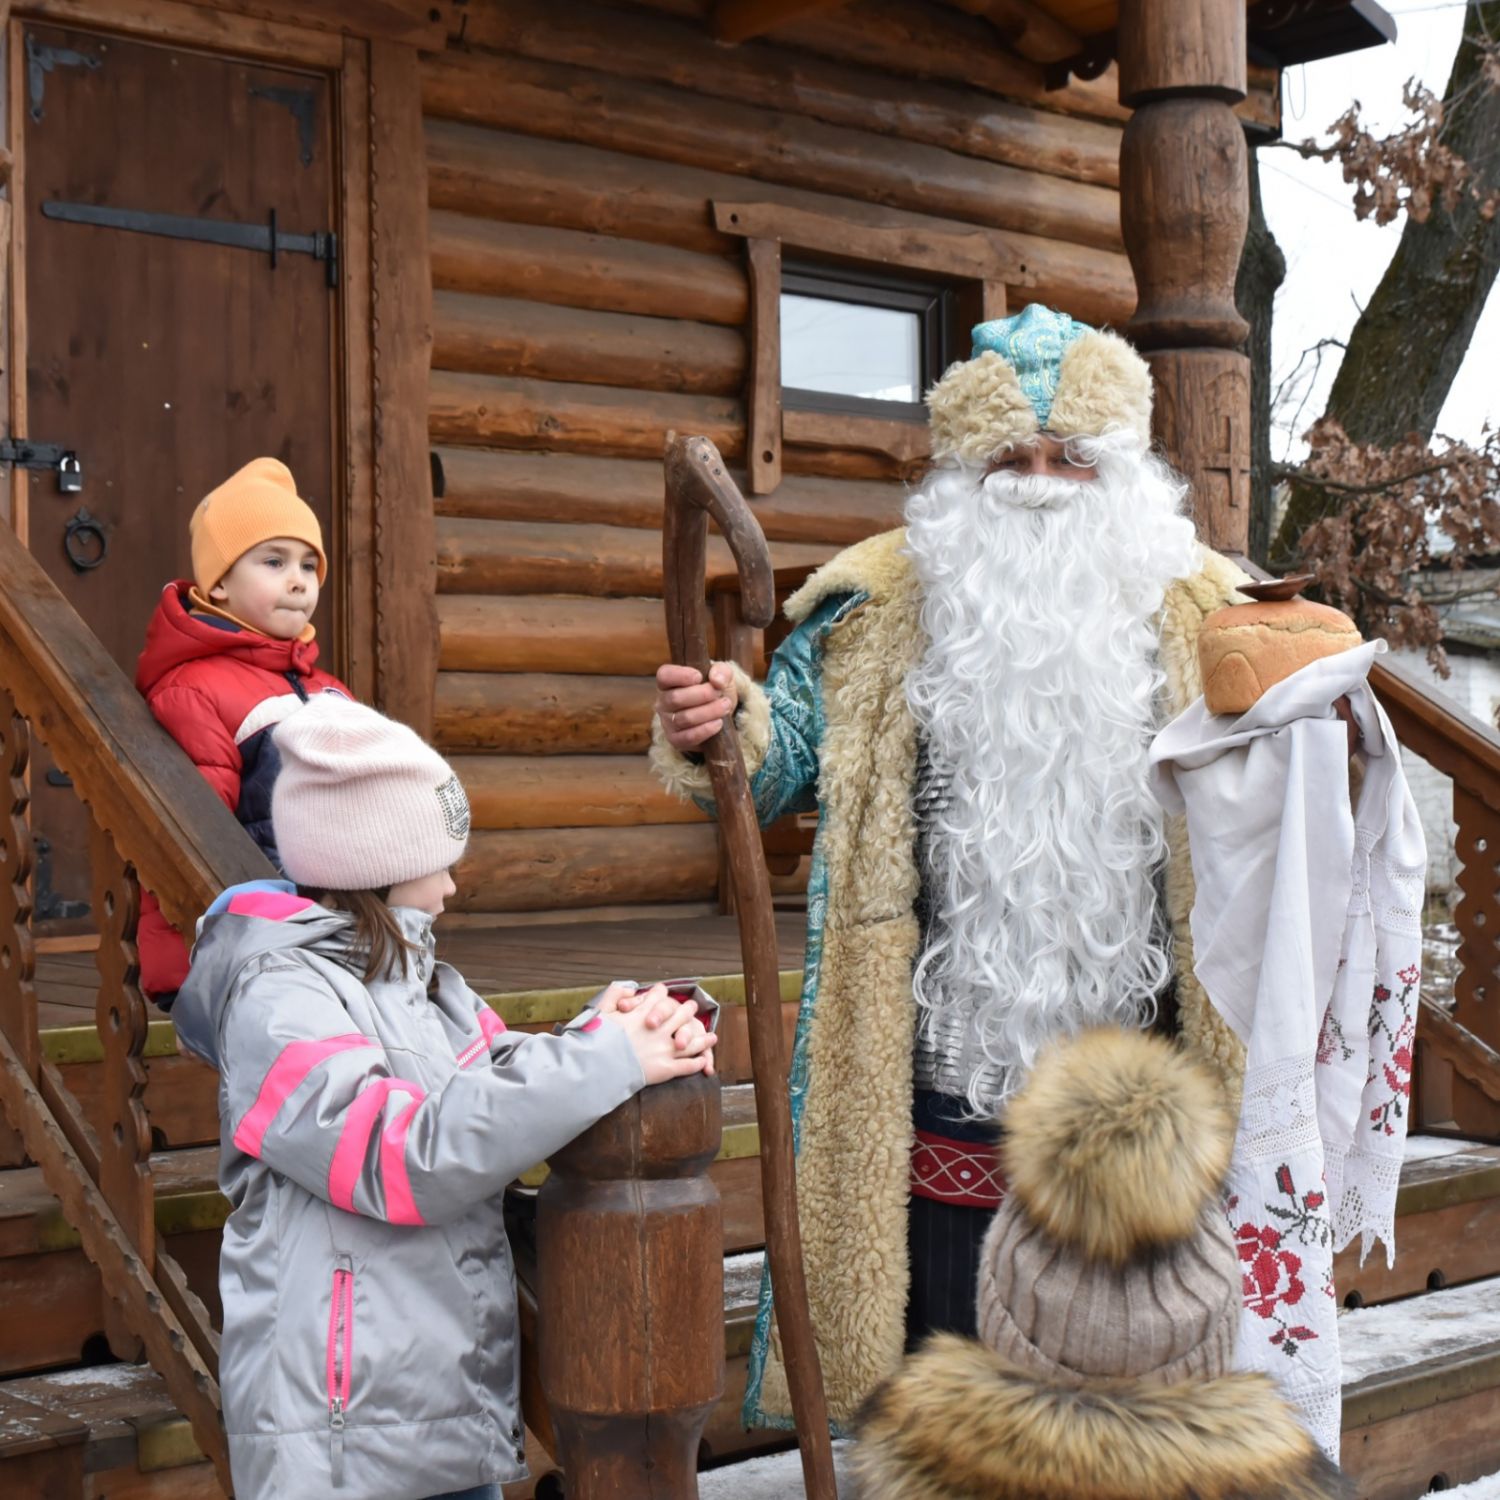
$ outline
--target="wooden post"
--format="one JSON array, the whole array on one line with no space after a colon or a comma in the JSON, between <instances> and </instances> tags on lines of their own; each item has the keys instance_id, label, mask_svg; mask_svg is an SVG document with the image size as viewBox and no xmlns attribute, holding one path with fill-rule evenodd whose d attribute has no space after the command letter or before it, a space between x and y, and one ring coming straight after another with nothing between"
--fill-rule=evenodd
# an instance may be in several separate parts
<instances>
[{"instance_id":1,"label":"wooden post","mask_svg":"<svg viewBox=\"0 0 1500 1500\"><path fill-rule=\"evenodd\" d=\"M1249 215L1248 155L1242 128L1231 107L1247 93L1245 7L1205 0L1121 0L1118 37L1121 102L1134 109L1121 145L1121 216L1125 244L1137 282L1139 305L1126 330L1151 364L1156 388L1154 435L1192 488L1195 518L1202 540L1221 551L1245 555L1249 540L1249 359L1242 350L1249 328L1235 308L1234 288Z\"/></svg>"},{"instance_id":2,"label":"wooden post","mask_svg":"<svg viewBox=\"0 0 1500 1500\"><path fill-rule=\"evenodd\" d=\"M697 1494L696 1471L700 1436L708 1415L723 1393L725 1352L722 1265L722 1217L718 1191L706 1173L721 1144L720 1080L698 1075L643 1090L553 1157L538 1202L540 1375L556 1435L569 1500L692 1500Z\"/></svg>"}]
</instances>

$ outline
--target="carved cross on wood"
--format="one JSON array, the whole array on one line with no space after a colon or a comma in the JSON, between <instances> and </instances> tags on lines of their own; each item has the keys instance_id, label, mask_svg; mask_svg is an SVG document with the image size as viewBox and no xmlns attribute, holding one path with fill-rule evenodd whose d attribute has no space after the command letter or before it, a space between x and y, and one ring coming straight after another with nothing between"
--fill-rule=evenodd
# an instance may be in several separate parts
<instances>
[{"instance_id":1,"label":"carved cross on wood","mask_svg":"<svg viewBox=\"0 0 1500 1500\"><path fill-rule=\"evenodd\" d=\"M1236 440L1239 433L1239 416L1232 412L1224 416L1225 442L1223 452L1216 454L1205 454L1202 463L1205 474L1223 474L1226 479L1228 503L1231 508L1240 508L1242 495L1248 505L1250 472L1248 458L1239 458L1240 449Z\"/></svg>"}]
</instances>

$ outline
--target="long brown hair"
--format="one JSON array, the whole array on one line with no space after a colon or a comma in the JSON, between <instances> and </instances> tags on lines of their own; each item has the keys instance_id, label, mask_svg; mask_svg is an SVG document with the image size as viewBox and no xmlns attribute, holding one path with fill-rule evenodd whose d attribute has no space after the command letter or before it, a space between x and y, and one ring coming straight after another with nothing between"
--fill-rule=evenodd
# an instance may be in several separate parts
<instances>
[{"instance_id":1,"label":"long brown hair","mask_svg":"<svg viewBox=\"0 0 1500 1500\"><path fill-rule=\"evenodd\" d=\"M326 891L298 888L304 897L349 913L353 919L356 951L363 951L366 960L362 980L367 984L377 978L390 977L398 971L404 972L408 956L417 956L423 950L403 933L388 904L389 890Z\"/></svg>"}]
</instances>

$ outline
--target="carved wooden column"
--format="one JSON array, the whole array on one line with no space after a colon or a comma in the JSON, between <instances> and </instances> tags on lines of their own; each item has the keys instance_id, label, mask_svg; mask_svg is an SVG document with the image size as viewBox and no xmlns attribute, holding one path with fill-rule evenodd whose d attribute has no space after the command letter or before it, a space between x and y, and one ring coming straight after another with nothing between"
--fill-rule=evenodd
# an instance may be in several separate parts
<instances>
[{"instance_id":1,"label":"carved wooden column","mask_svg":"<svg viewBox=\"0 0 1500 1500\"><path fill-rule=\"evenodd\" d=\"M540 1377L555 1428L568 1500L694 1500L700 1432L724 1389L723 1230L718 1191L706 1173L721 1140L720 1080L695 1076L644 1090L553 1157L538 1202Z\"/></svg>"},{"instance_id":2,"label":"carved wooden column","mask_svg":"<svg viewBox=\"0 0 1500 1500\"><path fill-rule=\"evenodd\" d=\"M1121 102L1134 108L1121 147L1121 208L1124 239L1138 285L1138 307L1126 331L1151 364L1156 385L1155 434L1173 465L1190 481L1200 538L1221 551L1247 553L1250 512L1250 362L1242 350L1249 328L1234 307L1235 282L1248 221L1248 153L1241 126L1231 107L1246 94L1245 8L1235 0L1120 0L1118 50Z\"/></svg>"}]
</instances>

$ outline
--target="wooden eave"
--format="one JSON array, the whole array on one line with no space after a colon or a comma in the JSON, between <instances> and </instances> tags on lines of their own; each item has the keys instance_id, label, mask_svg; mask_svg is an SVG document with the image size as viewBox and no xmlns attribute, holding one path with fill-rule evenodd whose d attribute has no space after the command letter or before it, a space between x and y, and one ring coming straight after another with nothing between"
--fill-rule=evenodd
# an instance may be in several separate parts
<instances>
[{"instance_id":1,"label":"wooden eave","mask_svg":"<svg viewBox=\"0 0 1500 1500\"><path fill-rule=\"evenodd\" d=\"M1001 44L1020 58L1043 65L1057 87L1070 76L1097 77L1113 58L1119 18L1119 0L941 0L946 5L991 23ZM1247 0L1247 47L1251 62L1273 70L1356 51L1395 40L1395 21L1375 0ZM858 0L716 0L710 22L718 39L735 43L763 36L795 21L836 9L857 9Z\"/></svg>"}]
</instances>

